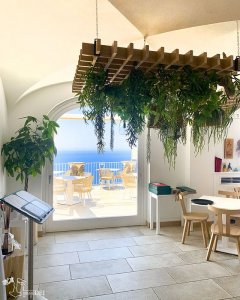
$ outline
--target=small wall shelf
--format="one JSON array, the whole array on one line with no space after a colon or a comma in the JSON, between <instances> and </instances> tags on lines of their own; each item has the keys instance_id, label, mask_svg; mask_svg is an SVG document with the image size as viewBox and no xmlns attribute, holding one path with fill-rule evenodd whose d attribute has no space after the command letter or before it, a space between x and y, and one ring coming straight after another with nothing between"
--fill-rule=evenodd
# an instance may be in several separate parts
<instances>
[{"instance_id":1,"label":"small wall shelf","mask_svg":"<svg viewBox=\"0 0 240 300\"><path fill-rule=\"evenodd\" d=\"M240 186L240 172L215 172L214 175L214 195L218 196L218 191L221 190L233 190L233 187Z\"/></svg>"}]
</instances>

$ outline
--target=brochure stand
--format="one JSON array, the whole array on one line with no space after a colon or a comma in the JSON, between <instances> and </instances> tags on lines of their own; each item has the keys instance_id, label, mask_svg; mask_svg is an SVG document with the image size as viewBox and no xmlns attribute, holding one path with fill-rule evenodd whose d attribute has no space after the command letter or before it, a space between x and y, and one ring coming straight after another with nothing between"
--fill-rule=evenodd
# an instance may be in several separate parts
<instances>
[{"instance_id":1,"label":"brochure stand","mask_svg":"<svg viewBox=\"0 0 240 300\"><path fill-rule=\"evenodd\" d=\"M0 200L20 213L27 217L29 221L28 232L28 300L32 300L34 292L33 289L33 221L39 224L43 224L54 211L53 207L31 194L25 191L19 191L6 196Z\"/></svg>"}]
</instances>

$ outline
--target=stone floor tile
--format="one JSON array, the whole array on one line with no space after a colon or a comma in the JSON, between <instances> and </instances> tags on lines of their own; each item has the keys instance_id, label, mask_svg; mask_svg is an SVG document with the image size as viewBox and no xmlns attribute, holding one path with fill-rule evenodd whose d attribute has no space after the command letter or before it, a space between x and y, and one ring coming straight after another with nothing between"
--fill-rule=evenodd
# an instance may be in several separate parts
<instances>
[{"instance_id":1,"label":"stone floor tile","mask_svg":"<svg viewBox=\"0 0 240 300\"><path fill-rule=\"evenodd\" d=\"M181 266L173 267L166 268L167 272L175 279L177 283L180 283L192 281L196 281L206 279L231 275L226 269L220 266L216 263L208 262L205 263L195 264Z\"/></svg>"},{"instance_id":2,"label":"stone floor tile","mask_svg":"<svg viewBox=\"0 0 240 300\"><path fill-rule=\"evenodd\" d=\"M82 278L87 277L92 277L96 276L113 274L120 273L131 272L132 270L131 268L125 259L118 259L114 260L99 261L95 262L87 263L74 264L70 265L70 270L72 279Z\"/></svg>"},{"instance_id":3,"label":"stone floor tile","mask_svg":"<svg viewBox=\"0 0 240 300\"><path fill-rule=\"evenodd\" d=\"M107 239L91 241L88 242L89 246L91 250L102 249L112 248L121 247L131 246L136 245L136 243L133 238L116 238L114 239Z\"/></svg>"},{"instance_id":4,"label":"stone floor tile","mask_svg":"<svg viewBox=\"0 0 240 300\"><path fill-rule=\"evenodd\" d=\"M50 283L40 284L40 289L45 291L45 295L47 299L52 300L61 300L80 299L84 297L88 297L92 296L103 295L112 293L112 291L107 280L105 276L99 276L101 277L96 277L81 279L67 281L63 281Z\"/></svg>"},{"instance_id":5,"label":"stone floor tile","mask_svg":"<svg viewBox=\"0 0 240 300\"><path fill-rule=\"evenodd\" d=\"M178 256L187 263L201 263L206 262L206 259L207 249L201 249L199 250L187 251L179 253L177 253ZM222 253L218 252L212 252L211 257L211 261L217 261L231 259L233 258L233 255L229 254Z\"/></svg>"},{"instance_id":6,"label":"stone floor tile","mask_svg":"<svg viewBox=\"0 0 240 300\"><path fill-rule=\"evenodd\" d=\"M171 285L154 288L154 290L158 296L162 300L199 300L213 300L224 299L232 296L228 293L211 279L205 280L193 282L178 284Z\"/></svg>"},{"instance_id":7,"label":"stone floor tile","mask_svg":"<svg viewBox=\"0 0 240 300\"><path fill-rule=\"evenodd\" d=\"M111 275L108 275L107 278L112 289L114 293L119 292L134 290L165 285L175 283L172 277L162 268L163 269L158 269L152 270L142 271L127 273Z\"/></svg>"},{"instance_id":8,"label":"stone floor tile","mask_svg":"<svg viewBox=\"0 0 240 300\"><path fill-rule=\"evenodd\" d=\"M35 256L34 259L34 268L38 268L54 266L66 265L78 263L80 262L79 259L77 252L73 252L69 253L65 253L55 254L43 255Z\"/></svg>"},{"instance_id":9,"label":"stone floor tile","mask_svg":"<svg viewBox=\"0 0 240 300\"><path fill-rule=\"evenodd\" d=\"M87 298L82 299L85 300L159 300L159 299L152 289L142 289L144 290L140 290L125 292L118 293L107 295L99 296Z\"/></svg>"},{"instance_id":10,"label":"stone floor tile","mask_svg":"<svg viewBox=\"0 0 240 300\"><path fill-rule=\"evenodd\" d=\"M156 255L137 257L131 258L127 258L127 261L134 271L144 270L149 269L156 269L156 268L172 266L180 265L184 264L183 260L178 257L175 253L170 253L168 254Z\"/></svg>"},{"instance_id":11,"label":"stone floor tile","mask_svg":"<svg viewBox=\"0 0 240 300\"><path fill-rule=\"evenodd\" d=\"M215 278L214 281L230 294L235 297L238 296L240 296L240 275L233 275L235 276L230 276L218 278Z\"/></svg>"},{"instance_id":12,"label":"stone floor tile","mask_svg":"<svg viewBox=\"0 0 240 300\"><path fill-rule=\"evenodd\" d=\"M238 258L237 260L237 255L235 259L232 259L221 261L218 262L219 265L227 269L232 275L236 275L240 273L240 262Z\"/></svg>"},{"instance_id":13,"label":"stone floor tile","mask_svg":"<svg viewBox=\"0 0 240 300\"><path fill-rule=\"evenodd\" d=\"M34 272L34 282L35 284L42 283L59 281L63 280L67 280L71 279L69 267L69 265L65 265L67 266L62 266L43 268L35 269Z\"/></svg>"},{"instance_id":14,"label":"stone floor tile","mask_svg":"<svg viewBox=\"0 0 240 300\"><path fill-rule=\"evenodd\" d=\"M67 243L55 244L43 245L37 246L37 254L40 255L52 254L59 253L65 253L72 252L89 250L89 246L87 242L78 242L74 243Z\"/></svg>"},{"instance_id":15,"label":"stone floor tile","mask_svg":"<svg viewBox=\"0 0 240 300\"><path fill-rule=\"evenodd\" d=\"M165 253L182 252L174 243L162 243L160 244L151 244L147 245L137 246L128 247L131 252L134 256L143 256L161 254Z\"/></svg>"},{"instance_id":16,"label":"stone floor tile","mask_svg":"<svg viewBox=\"0 0 240 300\"><path fill-rule=\"evenodd\" d=\"M133 238L137 245L143 245L159 243L165 243L172 242L172 239L164 235L155 235L151 236L151 235L149 236L145 236L135 237Z\"/></svg>"},{"instance_id":17,"label":"stone floor tile","mask_svg":"<svg viewBox=\"0 0 240 300\"><path fill-rule=\"evenodd\" d=\"M120 248L104 249L99 250L95 250L78 252L78 253L80 260L81 263L84 262L103 261L104 260L118 259L131 257L133 256L129 250L128 248L124 247Z\"/></svg>"}]
</instances>

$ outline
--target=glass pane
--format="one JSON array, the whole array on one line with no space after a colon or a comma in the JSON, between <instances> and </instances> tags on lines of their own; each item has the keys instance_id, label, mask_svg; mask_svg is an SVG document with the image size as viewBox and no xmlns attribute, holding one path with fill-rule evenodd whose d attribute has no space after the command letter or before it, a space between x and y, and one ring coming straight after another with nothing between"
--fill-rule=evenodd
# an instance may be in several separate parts
<instances>
[{"instance_id":1,"label":"glass pane","mask_svg":"<svg viewBox=\"0 0 240 300\"><path fill-rule=\"evenodd\" d=\"M66 220L68 219L95 218L129 216L137 214L137 147L131 149L128 145L120 120L116 120L114 128L114 151L110 150L110 121L106 119L105 136L105 143L106 145L104 153L97 153L97 140L94 133L94 127L90 121L86 124L82 116L80 111L75 109L65 114L57 121L60 127L58 133L55 137L55 142L58 152L54 160L53 205L55 209L53 220Z\"/></svg>"}]
</instances>

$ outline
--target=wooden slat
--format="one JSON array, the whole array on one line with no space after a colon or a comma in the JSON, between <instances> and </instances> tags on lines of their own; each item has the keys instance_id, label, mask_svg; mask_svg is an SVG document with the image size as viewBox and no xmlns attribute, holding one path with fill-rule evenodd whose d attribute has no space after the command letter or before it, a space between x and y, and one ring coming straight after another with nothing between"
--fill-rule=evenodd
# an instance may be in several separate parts
<instances>
[{"instance_id":1,"label":"wooden slat","mask_svg":"<svg viewBox=\"0 0 240 300\"><path fill-rule=\"evenodd\" d=\"M217 54L212 57L207 59L209 68L208 69L208 70L217 69L220 65L220 54Z\"/></svg>"},{"instance_id":2,"label":"wooden slat","mask_svg":"<svg viewBox=\"0 0 240 300\"><path fill-rule=\"evenodd\" d=\"M113 45L112 46L112 54L108 61L109 62L105 65L104 70L107 70L110 65L115 57L117 53L117 41L114 41Z\"/></svg>"},{"instance_id":3,"label":"wooden slat","mask_svg":"<svg viewBox=\"0 0 240 300\"><path fill-rule=\"evenodd\" d=\"M125 60L121 66L115 74L110 80L110 82L111 84L114 80L124 67L131 58L133 55L133 43L130 43L127 49L127 56Z\"/></svg>"},{"instance_id":4,"label":"wooden slat","mask_svg":"<svg viewBox=\"0 0 240 300\"><path fill-rule=\"evenodd\" d=\"M221 70L217 72L220 73L228 70L232 71L234 66L233 58L232 54L231 56L229 56L225 58L221 59L220 63L221 65Z\"/></svg>"},{"instance_id":5,"label":"wooden slat","mask_svg":"<svg viewBox=\"0 0 240 300\"><path fill-rule=\"evenodd\" d=\"M165 68L166 69L167 69L173 65L174 64L178 62L179 62L179 49L175 49L172 53L169 54L169 57L168 62Z\"/></svg>"},{"instance_id":6,"label":"wooden slat","mask_svg":"<svg viewBox=\"0 0 240 300\"><path fill-rule=\"evenodd\" d=\"M195 67L194 65L193 70L200 68L201 68L207 65L207 52L205 52L203 53L198 56L194 58L194 63Z\"/></svg>"},{"instance_id":7,"label":"wooden slat","mask_svg":"<svg viewBox=\"0 0 240 300\"><path fill-rule=\"evenodd\" d=\"M156 53L156 57L157 55L155 63L154 63L145 71L148 72L150 71L163 61L164 57L164 47L161 47Z\"/></svg>"},{"instance_id":8,"label":"wooden slat","mask_svg":"<svg viewBox=\"0 0 240 300\"><path fill-rule=\"evenodd\" d=\"M139 68L143 63L149 56L149 45L145 45L142 51L142 58L135 67L135 69Z\"/></svg>"}]
</instances>

